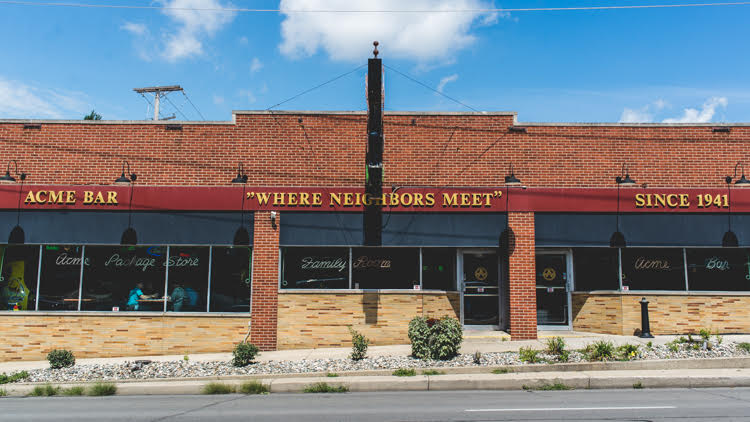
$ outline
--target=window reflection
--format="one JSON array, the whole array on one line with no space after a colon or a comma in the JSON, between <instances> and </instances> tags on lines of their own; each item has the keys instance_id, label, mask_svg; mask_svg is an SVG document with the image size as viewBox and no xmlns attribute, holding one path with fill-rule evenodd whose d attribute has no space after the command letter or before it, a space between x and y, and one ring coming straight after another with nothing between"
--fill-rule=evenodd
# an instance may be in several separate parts
<instances>
[{"instance_id":1,"label":"window reflection","mask_svg":"<svg viewBox=\"0 0 750 422\"><path fill-rule=\"evenodd\" d=\"M34 310L36 306L36 296L39 246L15 245L1 246L2 251L2 268L0 272L0 310Z\"/></svg>"},{"instance_id":2,"label":"window reflection","mask_svg":"<svg viewBox=\"0 0 750 422\"><path fill-rule=\"evenodd\" d=\"M39 310L78 310L79 296L79 290L81 275L82 246L62 245L45 245L42 249L40 282L39 305Z\"/></svg>"}]
</instances>

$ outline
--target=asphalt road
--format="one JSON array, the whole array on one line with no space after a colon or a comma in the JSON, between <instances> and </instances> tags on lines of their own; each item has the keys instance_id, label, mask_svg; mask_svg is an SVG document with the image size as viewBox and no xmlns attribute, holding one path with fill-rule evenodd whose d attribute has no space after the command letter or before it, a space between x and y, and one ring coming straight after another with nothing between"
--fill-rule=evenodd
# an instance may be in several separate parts
<instances>
[{"instance_id":1,"label":"asphalt road","mask_svg":"<svg viewBox=\"0 0 750 422\"><path fill-rule=\"evenodd\" d=\"M369 421L546 421L550 420L607 421L750 421L750 388L735 389L678 389L537 391L533 392L483 391L319 394L280 394L261 396L226 395L222 396L148 396L17 398L0 398L0 421L104 421L108 422L125 421Z\"/></svg>"}]
</instances>

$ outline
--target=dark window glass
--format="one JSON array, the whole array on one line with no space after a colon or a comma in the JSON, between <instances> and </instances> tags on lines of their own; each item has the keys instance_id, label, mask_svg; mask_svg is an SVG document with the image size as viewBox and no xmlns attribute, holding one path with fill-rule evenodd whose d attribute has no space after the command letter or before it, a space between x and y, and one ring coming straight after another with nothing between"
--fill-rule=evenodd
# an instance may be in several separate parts
<instances>
[{"instance_id":1,"label":"dark window glass","mask_svg":"<svg viewBox=\"0 0 750 422\"><path fill-rule=\"evenodd\" d=\"M618 274L619 270L618 265L618 250L613 248L577 248L573 250L573 255L575 282L575 291L581 291L604 290L619 290Z\"/></svg>"},{"instance_id":2,"label":"dark window glass","mask_svg":"<svg viewBox=\"0 0 750 422\"><path fill-rule=\"evenodd\" d=\"M671 249L647 248L624 248L622 252L622 265L623 287L632 290L685 290L683 250L678 248Z\"/></svg>"},{"instance_id":3,"label":"dark window glass","mask_svg":"<svg viewBox=\"0 0 750 422\"><path fill-rule=\"evenodd\" d=\"M247 247L213 247L212 254L211 277L210 312L250 312L251 287L251 249Z\"/></svg>"},{"instance_id":4,"label":"dark window glass","mask_svg":"<svg viewBox=\"0 0 750 422\"><path fill-rule=\"evenodd\" d=\"M750 256L747 249L722 248L720 249L686 249L688 268L688 281L690 290L737 291L750 291Z\"/></svg>"},{"instance_id":5,"label":"dark window glass","mask_svg":"<svg viewBox=\"0 0 750 422\"><path fill-rule=\"evenodd\" d=\"M281 287L292 289L317 288L332 289L344 289L349 288L349 248L283 248L283 262Z\"/></svg>"},{"instance_id":6,"label":"dark window glass","mask_svg":"<svg viewBox=\"0 0 750 422\"><path fill-rule=\"evenodd\" d=\"M46 245L42 247L39 305L39 310L78 310L80 281L81 273L82 246Z\"/></svg>"},{"instance_id":7,"label":"dark window glass","mask_svg":"<svg viewBox=\"0 0 750 422\"><path fill-rule=\"evenodd\" d=\"M455 290L455 274L456 250L444 248L422 248L422 288L428 290Z\"/></svg>"},{"instance_id":8,"label":"dark window glass","mask_svg":"<svg viewBox=\"0 0 750 422\"><path fill-rule=\"evenodd\" d=\"M85 250L86 264L84 269L82 310L111 311L164 311L164 290L167 248L156 246L88 246Z\"/></svg>"},{"instance_id":9,"label":"dark window glass","mask_svg":"<svg viewBox=\"0 0 750 422\"><path fill-rule=\"evenodd\" d=\"M354 248L352 258L352 280L354 289L413 289L415 285L419 285L419 250L414 248Z\"/></svg>"},{"instance_id":10,"label":"dark window glass","mask_svg":"<svg viewBox=\"0 0 750 422\"><path fill-rule=\"evenodd\" d=\"M169 253L167 298L168 302L167 309L176 312L205 312L208 286L208 263L209 247L170 247Z\"/></svg>"},{"instance_id":11,"label":"dark window glass","mask_svg":"<svg viewBox=\"0 0 750 422\"><path fill-rule=\"evenodd\" d=\"M35 310L36 296L39 246L22 246L10 245L8 246L0 246L2 250L2 267L0 279L0 310Z\"/></svg>"}]
</instances>

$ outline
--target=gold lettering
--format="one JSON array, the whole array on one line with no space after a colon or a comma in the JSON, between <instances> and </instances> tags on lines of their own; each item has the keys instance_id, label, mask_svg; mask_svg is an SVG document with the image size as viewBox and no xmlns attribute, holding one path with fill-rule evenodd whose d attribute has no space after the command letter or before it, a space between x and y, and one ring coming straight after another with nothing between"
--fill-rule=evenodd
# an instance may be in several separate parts
<instances>
[{"instance_id":1,"label":"gold lettering","mask_svg":"<svg viewBox=\"0 0 750 422\"><path fill-rule=\"evenodd\" d=\"M65 203L68 204L75 204L76 200L75 193L75 191L66 191L66 198ZM116 199L116 192L113 192ZM117 203L115 199L115 204Z\"/></svg>"},{"instance_id":2,"label":"gold lettering","mask_svg":"<svg viewBox=\"0 0 750 422\"><path fill-rule=\"evenodd\" d=\"M293 192L288 194L288 205L290 206L294 206L298 205L298 193L293 193Z\"/></svg>"},{"instance_id":3,"label":"gold lettering","mask_svg":"<svg viewBox=\"0 0 750 422\"><path fill-rule=\"evenodd\" d=\"M390 202L389 206L393 207L394 206L399 206L400 204L400 195L396 193L392 193L390 196Z\"/></svg>"},{"instance_id":4,"label":"gold lettering","mask_svg":"<svg viewBox=\"0 0 750 422\"><path fill-rule=\"evenodd\" d=\"M433 193L427 193L425 196L426 201L426 205L430 207L434 206L435 202L435 198Z\"/></svg>"},{"instance_id":5,"label":"gold lettering","mask_svg":"<svg viewBox=\"0 0 750 422\"><path fill-rule=\"evenodd\" d=\"M684 208L685 208L690 206L689 199L689 195L687 194L681 194L679 195L680 199L679 207Z\"/></svg>"},{"instance_id":6,"label":"gold lettering","mask_svg":"<svg viewBox=\"0 0 750 422\"><path fill-rule=\"evenodd\" d=\"M666 206L666 199L664 194L654 194L654 206L657 207L658 207L660 203L662 207Z\"/></svg>"},{"instance_id":7,"label":"gold lettering","mask_svg":"<svg viewBox=\"0 0 750 422\"><path fill-rule=\"evenodd\" d=\"M50 190L49 195L48 203L55 203L62 204L63 202L63 191L51 191Z\"/></svg>"},{"instance_id":8,"label":"gold lettering","mask_svg":"<svg viewBox=\"0 0 750 422\"><path fill-rule=\"evenodd\" d=\"M94 202L95 206L97 204L103 204L105 203L104 196L100 190L99 192L97 192L96 198Z\"/></svg>"},{"instance_id":9,"label":"gold lettering","mask_svg":"<svg viewBox=\"0 0 750 422\"><path fill-rule=\"evenodd\" d=\"M359 207L361 204L362 194L358 192L355 195L355 206Z\"/></svg>"},{"instance_id":10,"label":"gold lettering","mask_svg":"<svg viewBox=\"0 0 750 422\"><path fill-rule=\"evenodd\" d=\"M414 196L414 206L417 207L417 206L422 207L424 206L423 199L423 195L420 193L415 193Z\"/></svg>"},{"instance_id":11,"label":"gold lettering","mask_svg":"<svg viewBox=\"0 0 750 422\"><path fill-rule=\"evenodd\" d=\"M473 193L475 194L472 194L472 206L476 207L480 207L482 204L482 195L477 193Z\"/></svg>"},{"instance_id":12,"label":"gold lettering","mask_svg":"<svg viewBox=\"0 0 750 422\"><path fill-rule=\"evenodd\" d=\"M469 206L470 204L469 200L470 198L470 194L466 193L462 193L461 195L460 193L461 200L461 204L459 204L463 207Z\"/></svg>"},{"instance_id":13,"label":"gold lettering","mask_svg":"<svg viewBox=\"0 0 750 422\"><path fill-rule=\"evenodd\" d=\"M342 194L344 195L344 206L353 206L354 202L354 197L353 193L350 192Z\"/></svg>"},{"instance_id":14,"label":"gold lettering","mask_svg":"<svg viewBox=\"0 0 750 422\"><path fill-rule=\"evenodd\" d=\"M645 201L644 194L636 194L635 197L635 204L637 208L640 208L644 206L645 205Z\"/></svg>"},{"instance_id":15,"label":"gold lettering","mask_svg":"<svg viewBox=\"0 0 750 422\"><path fill-rule=\"evenodd\" d=\"M455 193L451 194L451 195L444 193L443 194L443 207L450 206L457 206L457 194Z\"/></svg>"},{"instance_id":16,"label":"gold lettering","mask_svg":"<svg viewBox=\"0 0 750 422\"><path fill-rule=\"evenodd\" d=\"M315 192L311 195L313 196L313 201L312 205L315 206L321 206L322 204L322 194L319 192Z\"/></svg>"},{"instance_id":17,"label":"gold lettering","mask_svg":"<svg viewBox=\"0 0 750 422\"><path fill-rule=\"evenodd\" d=\"M84 191L84 205L87 205L92 203L94 199L94 192L92 191Z\"/></svg>"},{"instance_id":18,"label":"gold lettering","mask_svg":"<svg viewBox=\"0 0 750 422\"><path fill-rule=\"evenodd\" d=\"M24 203L28 204L32 204L36 203L36 200L33 191L29 191L24 202Z\"/></svg>"},{"instance_id":19,"label":"gold lettering","mask_svg":"<svg viewBox=\"0 0 750 422\"><path fill-rule=\"evenodd\" d=\"M274 198L273 205L282 205L283 207L285 200L285 193L281 192L274 192L273 194Z\"/></svg>"},{"instance_id":20,"label":"gold lettering","mask_svg":"<svg viewBox=\"0 0 750 422\"><path fill-rule=\"evenodd\" d=\"M107 194L107 204L111 204L116 205L118 204L117 197L117 192L115 191L108 191Z\"/></svg>"},{"instance_id":21,"label":"gold lettering","mask_svg":"<svg viewBox=\"0 0 750 422\"><path fill-rule=\"evenodd\" d=\"M670 208L674 208L677 207L678 203L678 195L676 194L670 194L668 195L667 196L667 203ZM674 203L671 201L674 200Z\"/></svg>"},{"instance_id":22,"label":"gold lettering","mask_svg":"<svg viewBox=\"0 0 750 422\"><path fill-rule=\"evenodd\" d=\"M413 202L413 198L412 194L408 193L405 193L401 195L401 201L402 205L406 207L411 206Z\"/></svg>"},{"instance_id":23,"label":"gold lettering","mask_svg":"<svg viewBox=\"0 0 750 422\"><path fill-rule=\"evenodd\" d=\"M48 193L47 191L41 190L37 192L36 197L36 201L39 203L46 203L47 199L46 197Z\"/></svg>"},{"instance_id":24,"label":"gold lettering","mask_svg":"<svg viewBox=\"0 0 750 422\"><path fill-rule=\"evenodd\" d=\"M259 205L266 205L268 202L270 198L270 193L266 192L261 192L263 193L256 193L255 195L258 201ZM251 193L248 193L248 197L250 197Z\"/></svg>"},{"instance_id":25,"label":"gold lettering","mask_svg":"<svg viewBox=\"0 0 750 422\"><path fill-rule=\"evenodd\" d=\"M301 192L303 193L300 193L300 205L308 206L310 205L309 198L309 194L305 192Z\"/></svg>"},{"instance_id":26,"label":"gold lettering","mask_svg":"<svg viewBox=\"0 0 750 422\"><path fill-rule=\"evenodd\" d=\"M341 205L341 198L339 194L332 192L330 194L330 206L334 206L334 203L338 204L336 205Z\"/></svg>"},{"instance_id":27,"label":"gold lettering","mask_svg":"<svg viewBox=\"0 0 750 422\"><path fill-rule=\"evenodd\" d=\"M491 205L491 200L492 194L488 193L483 194L483 195L485 198L485 207L490 207Z\"/></svg>"}]
</instances>

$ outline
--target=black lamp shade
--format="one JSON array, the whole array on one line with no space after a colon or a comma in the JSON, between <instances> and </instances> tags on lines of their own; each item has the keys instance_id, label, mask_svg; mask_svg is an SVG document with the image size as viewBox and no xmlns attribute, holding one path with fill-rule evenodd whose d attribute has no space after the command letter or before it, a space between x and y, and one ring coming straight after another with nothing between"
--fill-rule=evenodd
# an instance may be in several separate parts
<instances>
[{"instance_id":1,"label":"black lamp shade","mask_svg":"<svg viewBox=\"0 0 750 422\"><path fill-rule=\"evenodd\" d=\"M730 230L726 232L725 233L722 240L722 246L725 247L737 247L739 246L738 239L735 233Z\"/></svg>"},{"instance_id":2,"label":"black lamp shade","mask_svg":"<svg viewBox=\"0 0 750 422\"><path fill-rule=\"evenodd\" d=\"M239 227L235 233L234 237L233 244L237 246L249 246L250 242L249 234L248 230L244 227Z\"/></svg>"},{"instance_id":3,"label":"black lamp shade","mask_svg":"<svg viewBox=\"0 0 750 422\"><path fill-rule=\"evenodd\" d=\"M10 175L9 171L6 171L6 174L2 176L0 176L0 181L15 182L16 179Z\"/></svg>"},{"instance_id":4,"label":"black lamp shade","mask_svg":"<svg viewBox=\"0 0 750 422\"><path fill-rule=\"evenodd\" d=\"M8 243L11 244L25 244L25 233L23 229L17 224L12 230L9 236Z\"/></svg>"},{"instance_id":5,"label":"black lamp shade","mask_svg":"<svg viewBox=\"0 0 750 422\"><path fill-rule=\"evenodd\" d=\"M121 244L124 245L136 245L137 243L137 234L134 228L130 227L128 227L123 233L121 239Z\"/></svg>"},{"instance_id":6,"label":"black lamp shade","mask_svg":"<svg viewBox=\"0 0 750 422\"><path fill-rule=\"evenodd\" d=\"M122 175L115 180L115 183L126 184L130 183L131 181L128 177L127 178L123 172Z\"/></svg>"},{"instance_id":7,"label":"black lamp shade","mask_svg":"<svg viewBox=\"0 0 750 422\"><path fill-rule=\"evenodd\" d=\"M612 234L612 235L610 239L610 247L617 248L622 248L626 247L626 241L624 236L622 232L617 231Z\"/></svg>"},{"instance_id":8,"label":"black lamp shade","mask_svg":"<svg viewBox=\"0 0 750 422\"><path fill-rule=\"evenodd\" d=\"M231 183L236 184L244 184L246 183L248 179L247 175L245 175L238 173L236 177L232 179Z\"/></svg>"},{"instance_id":9,"label":"black lamp shade","mask_svg":"<svg viewBox=\"0 0 750 422\"><path fill-rule=\"evenodd\" d=\"M626 174L624 178L620 177L621 176L616 177L616 183L620 185L635 185L636 181L630 178L629 174Z\"/></svg>"},{"instance_id":10,"label":"black lamp shade","mask_svg":"<svg viewBox=\"0 0 750 422\"><path fill-rule=\"evenodd\" d=\"M744 186L750 185L750 180L747 179L743 173L740 178L734 183L737 185L746 185Z\"/></svg>"},{"instance_id":11,"label":"black lamp shade","mask_svg":"<svg viewBox=\"0 0 750 422\"><path fill-rule=\"evenodd\" d=\"M521 183L521 181L517 178L515 176L512 172L509 176L505 176L505 184L512 185L520 185Z\"/></svg>"}]
</instances>

